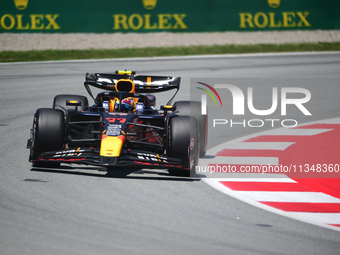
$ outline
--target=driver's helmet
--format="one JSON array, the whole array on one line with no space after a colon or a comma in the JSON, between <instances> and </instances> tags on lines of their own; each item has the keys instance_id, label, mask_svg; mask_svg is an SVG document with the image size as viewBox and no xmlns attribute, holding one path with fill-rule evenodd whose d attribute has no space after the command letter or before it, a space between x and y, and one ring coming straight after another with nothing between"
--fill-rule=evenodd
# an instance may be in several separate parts
<instances>
[{"instance_id":1,"label":"driver's helmet","mask_svg":"<svg viewBox=\"0 0 340 255\"><path fill-rule=\"evenodd\" d=\"M136 103L133 97L130 97L123 99L121 103L120 103L118 99L116 100L115 105L115 111L119 111L119 105L120 107L120 112L133 112L135 111Z\"/></svg>"}]
</instances>

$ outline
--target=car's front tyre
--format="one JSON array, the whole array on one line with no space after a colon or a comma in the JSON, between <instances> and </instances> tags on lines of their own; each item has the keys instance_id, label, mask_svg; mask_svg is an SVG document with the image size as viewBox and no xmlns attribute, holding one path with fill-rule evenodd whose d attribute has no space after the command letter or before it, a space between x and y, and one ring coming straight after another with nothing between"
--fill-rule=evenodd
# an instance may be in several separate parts
<instances>
[{"instance_id":1,"label":"car's front tyre","mask_svg":"<svg viewBox=\"0 0 340 255\"><path fill-rule=\"evenodd\" d=\"M55 167L60 165L60 163L52 162L35 161L40 153L48 151L54 151L62 149L63 147L65 128L64 113L58 110L47 108L41 108L36 111L34 116L33 129L33 142L32 147L30 151L30 160L33 160L33 166Z\"/></svg>"},{"instance_id":2,"label":"car's front tyre","mask_svg":"<svg viewBox=\"0 0 340 255\"><path fill-rule=\"evenodd\" d=\"M202 115L201 112L202 105L201 102L193 101L178 101L174 103L174 105L179 115L184 115L191 116L195 118L197 122L199 127L200 145L200 157L204 157L205 153L206 154L208 138L208 113L206 110L206 115Z\"/></svg>"},{"instance_id":3,"label":"car's front tyre","mask_svg":"<svg viewBox=\"0 0 340 255\"><path fill-rule=\"evenodd\" d=\"M195 169L198 163L199 158L199 154L200 144L198 132L198 125L196 119L192 117L188 116L176 116L170 119L168 130L168 138L167 155L176 158L181 159L183 164L183 168L172 168L168 170L171 175L190 176L195 175Z\"/></svg>"}]
</instances>

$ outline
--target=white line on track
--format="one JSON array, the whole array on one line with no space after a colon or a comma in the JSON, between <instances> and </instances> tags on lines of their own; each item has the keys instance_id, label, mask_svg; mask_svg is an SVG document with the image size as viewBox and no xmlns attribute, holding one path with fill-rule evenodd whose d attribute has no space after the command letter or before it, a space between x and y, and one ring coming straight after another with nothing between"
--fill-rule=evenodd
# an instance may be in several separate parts
<instances>
[{"instance_id":1,"label":"white line on track","mask_svg":"<svg viewBox=\"0 0 340 255\"><path fill-rule=\"evenodd\" d=\"M305 218L309 218L314 220L320 223L327 224L340 224L340 213L317 213L299 212L292 212L292 214L298 217Z\"/></svg>"},{"instance_id":2,"label":"white line on track","mask_svg":"<svg viewBox=\"0 0 340 255\"><path fill-rule=\"evenodd\" d=\"M266 135L279 136L283 135L286 136L311 136L316 135L327 132L332 131L332 129L285 129L283 130L278 131L276 130L271 130L267 132L266 131Z\"/></svg>"},{"instance_id":3,"label":"white line on track","mask_svg":"<svg viewBox=\"0 0 340 255\"><path fill-rule=\"evenodd\" d=\"M291 192L271 191L234 191L238 194L253 200L261 202L288 202L311 203L340 203L340 199L331 196L323 193L317 192L297 192L289 191Z\"/></svg>"},{"instance_id":4,"label":"white line on track","mask_svg":"<svg viewBox=\"0 0 340 255\"><path fill-rule=\"evenodd\" d=\"M269 53L255 53L233 54L227 54L205 55L200 55L178 56L161 57L129 58L120 58L98 59L93 59L71 60L58 60L46 61L24 62L10 62L0 63L0 65L8 65L36 63L78 63L102 62L111 62L113 61L118 62L141 61L165 60L197 59L222 58L235 58L258 57L266 57L287 56L291 56L326 55L340 55L340 52L336 51L325 51L323 52L291 52Z\"/></svg>"},{"instance_id":5,"label":"white line on track","mask_svg":"<svg viewBox=\"0 0 340 255\"><path fill-rule=\"evenodd\" d=\"M293 144L295 143L293 142L240 142L242 143L238 143L231 145L233 146L226 146L225 149L241 149L258 150L259 148L262 150L284 150Z\"/></svg>"},{"instance_id":6,"label":"white line on track","mask_svg":"<svg viewBox=\"0 0 340 255\"><path fill-rule=\"evenodd\" d=\"M215 158L209 160L209 164L224 164L243 165L278 165L278 158L276 157L239 157L221 156L215 156Z\"/></svg>"},{"instance_id":7,"label":"white line on track","mask_svg":"<svg viewBox=\"0 0 340 255\"><path fill-rule=\"evenodd\" d=\"M235 178L221 178L223 179L214 178L214 181L218 181L218 182L222 181L235 182L261 182L280 183L295 183L297 182L292 179L288 178L284 175L276 174L272 174L273 178L269 177L270 175L271 174L267 174L266 177L262 178L257 178L259 177L253 178L248 177L242 178L243 177ZM281 177L278 177L279 176Z\"/></svg>"}]
</instances>

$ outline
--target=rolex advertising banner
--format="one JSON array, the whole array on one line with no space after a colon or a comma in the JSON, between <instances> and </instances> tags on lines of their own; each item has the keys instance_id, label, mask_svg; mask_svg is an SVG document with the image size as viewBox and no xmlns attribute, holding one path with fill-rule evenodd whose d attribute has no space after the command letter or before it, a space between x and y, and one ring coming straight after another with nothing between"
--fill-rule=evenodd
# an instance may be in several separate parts
<instances>
[{"instance_id":1,"label":"rolex advertising banner","mask_svg":"<svg viewBox=\"0 0 340 255\"><path fill-rule=\"evenodd\" d=\"M82 33L149 32L199 32L232 31L291 30L340 29L340 0L335 0L198 0L185 0L181 1L165 0L125 0L121 1L105 0L60 0L56 1L36 0L2 0L0 12L0 33L10 32L15 33Z\"/></svg>"}]
</instances>

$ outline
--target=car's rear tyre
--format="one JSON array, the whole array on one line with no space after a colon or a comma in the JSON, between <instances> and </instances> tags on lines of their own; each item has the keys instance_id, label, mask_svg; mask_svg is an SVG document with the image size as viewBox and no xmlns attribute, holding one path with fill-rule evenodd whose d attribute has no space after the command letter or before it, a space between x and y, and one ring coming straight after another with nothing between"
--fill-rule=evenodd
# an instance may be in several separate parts
<instances>
[{"instance_id":1,"label":"car's rear tyre","mask_svg":"<svg viewBox=\"0 0 340 255\"><path fill-rule=\"evenodd\" d=\"M200 157L202 157L206 154L208 137L208 113L206 110L207 114L202 116L201 111L201 102L193 101L179 101L174 103L174 106L176 106L176 111L178 111L180 116L181 115L191 116L193 117L197 120L199 128L200 142Z\"/></svg>"},{"instance_id":2,"label":"car's rear tyre","mask_svg":"<svg viewBox=\"0 0 340 255\"><path fill-rule=\"evenodd\" d=\"M167 156L181 159L183 164L183 168L172 168L168 170L171 175L189 176L193 176L195 173L195 169L198 163L199 155L199 150L200 146L199 137L197 130L197 122L195 118L188 116L176 116L171 119L169 123L168 132L168 139Z\"/></svg>"},{"instance_id":3,"label":"car's rear tyre","mask_svg":"<svg viewBox=\"0 0 340 255\"><path fill-rule=\"evenodd\" d=\"M63 148L63 142L65 130L64 113L58 110L47 108L42 108L37 110L34 117L33 128L33 145L31 149L30 155L30 159L36 160L40 153L48 151L54 151L59 150ZM61 164L54 162L49 162L35 161L32 166L55 167Z\"/></svg>"},{"instance_id":4,"label":"car's rear tyre","mask_svg":"<svg viewBox=\"0 0 340 255\"><path fill-rule=\"evenodd\" d=\"M66 104L67 99L68 100L73 101L79 101L81 102L81 106L77 108L80 110L86 110L89 104L86 96L69 94L61 94L56 96L55 97L53 103L53 108L56 109L60 109L60 107L61 107L66 110L69 109L75 109L75 106L70 106Z\"/></svg>"}]
</instances>

